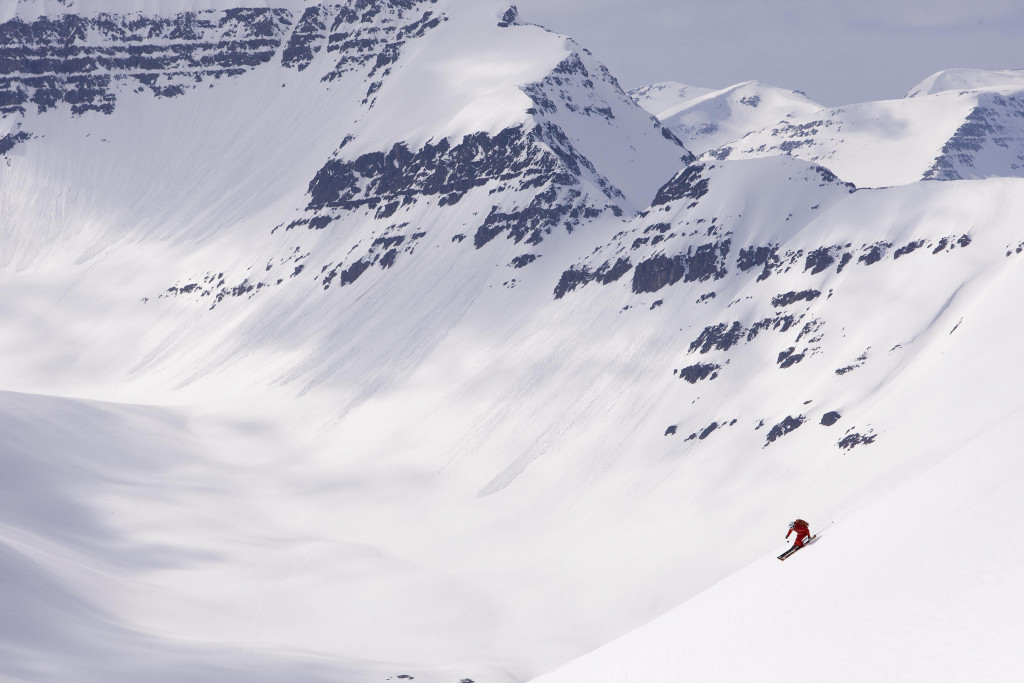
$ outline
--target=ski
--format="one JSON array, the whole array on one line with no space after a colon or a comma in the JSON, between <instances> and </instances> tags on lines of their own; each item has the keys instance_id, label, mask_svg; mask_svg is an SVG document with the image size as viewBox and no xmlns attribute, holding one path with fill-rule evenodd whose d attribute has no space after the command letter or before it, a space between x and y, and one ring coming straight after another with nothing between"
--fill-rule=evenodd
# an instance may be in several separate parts
<instances>
[{"instance_id":1,"label":"ski","mask_svg":"<svg viewBox=\"0 0 1024 683\"><path fill-rule=\"evenodd\" d=\"M784 561L788 557L798 550L799 550L800 546L794 546L778 556L779 561Z\"/></svg>"},{"instance_id":2,"label":"ski","mask_svg":"<svg viewBox=\"0 0 1024 683\"><path fill-rule=\"evenodd\" d=\"M816 534L810 537L806 540L802 546L793 546L776 558L783 561L796 552L796 551L809 544L817 538Z\"/></svg>"}]
</instances>

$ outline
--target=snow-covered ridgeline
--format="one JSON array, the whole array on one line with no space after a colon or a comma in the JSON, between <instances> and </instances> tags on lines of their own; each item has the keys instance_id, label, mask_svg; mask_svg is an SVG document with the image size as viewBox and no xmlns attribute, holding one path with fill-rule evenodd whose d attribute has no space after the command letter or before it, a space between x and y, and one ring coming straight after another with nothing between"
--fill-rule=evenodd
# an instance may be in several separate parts
<instances>
[{"instance_id":1,"label":"snow-covered ridgeline","mask_svg":"<svg viewBox=\"0 0 1024 683\"><path fill-rule=\"evenodd\" d=\"M907 91L905 97L920 97L947 91L972 91L986 89L997 91L1018 91L1024 88L1024 70L991 70L956 68L943 70L931 75Z\"/></svg>"},{"instance_id":2,"label":"snow-covered ridgeline","mask_svg":"<svg viewBox=\"0 0 1024 683\"><path fill-rule=\"evenodd\" d=\"M357 255L342 260L360 240L339 242L317 254L289 237L270 241L270 250L256 247L244 270L275 261L296 262L294 276L310 263L298 264L299 257L320 259L325 283L354 281L370 264L391 268L402 242L408 247L423 235L423 219L383 221L402 206L406 215L415 201L440 208L453 205L476 187L479 195L499 193L499 201L486 200L485 213L473 226L452 222L445 241L465 240L479 248L501 233L534 245L553 230L571 229L604 212L628 215L647 203L659 185L691 155L667 132L623 93L613 77L583 49L536 26L517 26L515 10L497 12L490 6L463 7L450 22L443 5L434 3L310 6L295 24L285 10L188 12L169 19L140 19L133 15L85 19L69 14L59 20L72 27L84 23L110 41L139 39L137 33L157 29L157 52L164 33L194 42L170 47L177 60L206 63L223 61L209 50L223 50L253 69L251 84L264 89L279 78L282 86L299 87L283 96L272 91L271 105L313 100L332 119L304 121L310 132L288 130L289 137L303 136L322 149L328 127L339 144L332 159L309 177L309 196L301 202L305 212L267 227L322 229L360 208L380 222ZM169 292L211 297L240 296L286 281L275 273L258 279L247 272L233 274L224 262L210 264L208 272L176 277ZM180 63L146 60L155 95L179 98L196 87L194 74L178 71ZM28 24L11 21L4 28L41 47L23 50L28 71L46 53L45 41L60 33L44 18ZM27 128L44 131L46 118L21 126L20 116L40 95L21 88L13 79L11 114L18 131L5 137L12 145L32 138ZM265 35L259 56L248 55L236 37ZM78 92L63 94L75 114L96 109ZM115 95L97 90L90 97L103 103L98 112L113 113ZM61 92L50 88L51 98L38 107L41 113L61 102ZM112 49L84 41L83 50L106 54ZM178 109L194 110L199 98L190 96ZM137 32L129 36L116 33L122 23ZM278 74L268 68L278 61L288 69ZM242 76L244 68L213 74ZM133 92L132 105L150 104ZM320 282L319 276L307 271L307 280ZM333 242L318 236L305 241ZM317 80L326 92L316 93ZM231 102L233 92L219 98Z\"/></svg>"},{"instance_id":3,"label":"snow-covered ridgeline","mask_svg":"<svg viewBox=\"0 0 1024 683\"><path fill-rule=\"evenodd\" d=\"M1021 147L1022 93L1021 71L956 69L935 73L910 90L904 99L824 108L806 99L801 93L750 82L692 97L687 86L669 87L661 83L634 91L634 97L677 134L688 148L710 159L735 159L790 155L825 166L843 179L862 187L878 187L910 183L923 179L948 180L1020 175L1024 164L1024 151ZM667 93L677 93L674 104Z\"/></svg>"},{"instance_id":4,"label":"snow-covered ridgeline","mask_svg":"<svg viewBox=\"0 0 1024 683\"><path fill-rule=\"evenodd\" d=\"M672 81L665 81L629 90L629 95L642 107L660 119L662 113L675 108L688 101L715 91L715 89L692 86Z\"/></svg>"},{"instance_id":5,"label":"snow-covered ridgeline","mask_svg":"<svg viewBox=\"0 0 1024 683\"><path fill-rule=\"evenodd\" d=\"M792 118L709 151L707 156L720 159L786 154L824 165L841 177L861 187L877 187L911 183L923 179L948 180L1020 175L1024 166L1024 149L1021 145L1024 102L1021 91L1010 86L1001 92L984 89L961 91L944 91L898 100L856 104Z\"/></svg>"},{"instance_id":6,"label":"snow-covered ridgeline","mask_svg":"<svg viewBox=\"0 0 1024 683\"><path fill-rule=\"evenodd\" d=\"M661 122L672 130L694 153L699 154L735 141L749 133L777 125L789 119L809 115L822 109L821 105L813 102L801 93L771 86L755 81L750 81L719 90L695 89L683 87L678 90L678 99L673 102L667 96L671 89L658 89L658 98L648 89L632 91L636 101L657 116Z\"/></svg>"}]
</instances>

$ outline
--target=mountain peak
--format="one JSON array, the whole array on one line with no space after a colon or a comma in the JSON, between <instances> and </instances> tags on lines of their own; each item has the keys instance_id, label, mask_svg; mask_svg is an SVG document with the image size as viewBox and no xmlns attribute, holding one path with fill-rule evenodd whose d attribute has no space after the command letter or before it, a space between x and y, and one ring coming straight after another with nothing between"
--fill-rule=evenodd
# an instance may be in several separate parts
<instances>
[{"instance_id":1,"label":"mountain peak","mask_svg":"<svg viewBox=\"0 0 1024 683\"><path fill-rule=\"evenodd\" d=\"M714 89L683 84L675 81L664 81L632 89L628 93L639 105L655 116L660 118L664 111L677 107L683 103L715 91Z\"/></svg>"},{"instance_id":2,"label":"mountain peak","mask_svg":"<svg viewBox=\"0 0 1024 683\"><path fill-rule=\"evenodd\" d=\"M1024 70L988 70L968 68L954 68L936 72L908 90L904 97L911 98L951 91L999 90L1024 90Z\"/></svg>"},{"instance_id":3,"label":"mountain peak","mask_svg":"<svg viewBox=\"0 0 1024 683\"><path fill-rule=\"evenodd\" d=\"M674 84L657 84L632 91L640 104L656 115L661 122L675 133L687 148L698 154L727 144L752 132L794 117L816 112L823 107L809 99L802 93L765 84L755 80L738 83L718 90L695 89Z\"/></svg>"}]
</instances>

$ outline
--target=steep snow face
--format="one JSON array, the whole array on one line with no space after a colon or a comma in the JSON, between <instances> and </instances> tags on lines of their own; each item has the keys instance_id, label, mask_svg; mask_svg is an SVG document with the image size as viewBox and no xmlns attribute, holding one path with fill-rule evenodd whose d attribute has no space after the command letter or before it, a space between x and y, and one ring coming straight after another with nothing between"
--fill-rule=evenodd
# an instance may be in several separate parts
<instances>
[{"instance_id":1,"label":"steep snow face","mask_svg":"<svg viewBox=\"0 0 1024 683\"><path fill-rule=\"evenodd\" d=\"M985 87L971 90L938 90L932 94L922 94L904 99L851 105L794 117L707 152L710 158L750 158L770 155L787 154L819 163L859 187L878 187L910 183L923 179L947 180L1020 175L1024 170L1024 148L1020 142L1024 133L1024 97L1012 72L986 72ZM991 85L1001 78L1001 87Z\"/></svg>"},{"instance_id":2,"label":"steep snow face","mask_svg":"<svg viewBox=\"0 0 1024 683\"><path fill-rule=\"evenodd\" d=\"M949 69L937 72L907 91L905 97L916 97L925 96L947 91L958 91L977 90L989 88L1000 90L1007 89L1015 91L1024 90L1024 70L985 70L960 68L962 69Z\"/></svg>"},{"instance_id":3,"label":"steep snow face","mask_svg":"<svg viewBox=\"0 0 1024 683\"><path fill-rule=\"evenodd\" d=\"M808 222L856 189L822 167L786 157L771 157L757 160L695 163L683 169L660 189L651 207L615 236L562 274L554 294L557 299L593 280L607 285L628 275L633 293L653 293L676 283L704 282L724 279L735 267L744 272L764 268L764 277L775 267L788 260L777 253L778 246L805 228Z\"/></svg>"},{"instance_id":4,"label":"steep snow face","mask_svg":"<svg viewBox=\"0 0 1024 683\"><path fill-rule=\"evenodd\" d=\"M1015 680L1024 665L1024 656L1014 639L1024 626L1024 591L1018 577L1024 546L1020 533L1005 533L1001 523L1024 516L1024 469L1017 454L1024 416L1017 410L911 481L902 484L833 525L825 518L811 529L825 529L816 542L780 565L770 553L659 619L536 681L542 683L700 680L705 681L912 681Z\"/></svg>"},{"instance_id":5,"label":"steep snow face","mask_svg":"<svg viewBox=\"0 0 1024 683\"><path fill-rule=\"evenodd\" d=\"M1020 187L1020 180L1000 180L985 184L918 185L882 190L857 190L822 167L786 158L693 164L667 183L650 209L612 239L563 272L552 296L566 301L607 289L626 304L621 314L633 309L679 322L688 342L673 375L694 388L689 400L675 400L677 417L666 423L665 436L695 447L743 424L754 425L751 432L731 445L741 451L775 447L776 442L808 424L827 431L842 417L845 430L837 435L830 449L845 451L874 444L879 433L869 397L892 380L942 338L937 326L954 334L960 323L949 316L955 302L980 296L977 281L990 277L976 267L980 240L998 272L1006 270L1019 245L1000 206ZM976 210L1000 223L984 236L969 216ZM913 314L904 309L898 322L880 311L903 309L899 301L915 301ZM860 319L876 306L885 319L876 326ZM773 405L771 416L744 413L755 404ZM869 328L885 337L870 341L861 335ZM875 362L872 379L860 373Z\"/></svg>"},{"instance_id":6,"label":"steep snow face","mask_svg":"<svg viewBox=\"0 0 1024 683\"><path fill-rule=\"evenodd\" d=\"M309 6L299 18L285 10L212 10L162 17L64 15L2 25L17 41L17 69L6 83L13 143L3 173L4 263L9 267L55 269L57 260L88 261L113 245L132 241L135 252L123 265L134 272L133 299L168 305L170 297L204 312L230 299L247 301L299 285L270 306L289 318L297 311L293 297L316 309L324 297L361 279L372 283L424 250L478 269L500 267L514 283L530 273L520 269L542 254L537 245L553 236L578 232L598 216L622 221L650 201L658 187L692 156L649 114L633 103L603 66L568 39L518 22L515 12L484 3L470 4L404 2ZM158 326L128 366L144 375L171 358L180 341L178 324ZM208 372L231 344L222 321L201 320L210 347L195 346L185 379ZM271 340L278 317L241 306L232 313L266 328L253 337ZM82 70L40 85L30 76L57 62ZM138 268L167 239L174 240L176 255L153 268ZM109 78L89 98L75 90L96 70ZM146 60L131 61L136 41L152 32L155 42ZM82 60L60 62L65 39L81 50ZM503 245L482 258L475 252L498 241Z\"/></svg>"},{"instance_id":7,"label":"steep snow face","mask_svg":"<svg viewBox=\"0 0 1024 683\"><path fill-rule=\"evenodd\" d=\"M751 81L688 98L673 106L666 107L657 113L659 120L676 134L690 150L698 154L736 141L753 131L784 124L791 119L812 115L822 109L821 105L813 102L800 93Z\"/></svg>"},{"instance_id":8,"label":"steep snow face","mask_svg":"<svg viewBox=\"0 0 1024 683\"><path fill-rule=\"evenodd\" d=\"M661 118L662 112L675 108L687 101L714 92L715 89L688 85L673 81L665 81L629 90L629 95L642 107L656 117Z\"/></svg>"}]
</instances>

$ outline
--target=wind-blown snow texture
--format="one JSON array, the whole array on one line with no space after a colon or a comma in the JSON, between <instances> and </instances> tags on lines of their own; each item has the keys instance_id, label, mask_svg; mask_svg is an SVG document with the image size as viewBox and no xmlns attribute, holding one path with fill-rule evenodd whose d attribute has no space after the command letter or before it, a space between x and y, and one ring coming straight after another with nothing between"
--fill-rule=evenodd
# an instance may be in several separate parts
<instances>
[{"instance_id":1,"label":"wind-blown snow texture","mask_svg":"<svg viewBox=\"0 0 1024 683\"><path fill-rule=\"evenodd\" d=\"M1003 531L1024 513L1020 491L1024 474L1015 450L1023 424L1019 411L932 467L825 530L815 542L781 565L769 554L644 627L551 674L538 678L536 683L587 682L734 681L746 680L811 682L826 679L832 681L1015 680L1024 665L1024 655L1016 645L1016 636L1024 626L1024 595L1018 575L1024 553L1020 535Z\"/></svg>"},{"instance_id":2,"label":"wind-blown snow texture","mask_svg":"<svg viewBox=\"0 0 1024 683\"><path fill-rule=\"evenodd\" d=\"M0 17L0 386L0 455L4 504L0 525L2 678L51 681L317 680L526 681L683 605L676 629L696 629L686 603L738 571L755 587L774 569L780 529L794 516L837 523L814 550L826 554L882 494L942 460L964 462L968 442L993 444L992 476L1003 467L1020 405L1016 352L1021 269L1020 86L1016 72L958 72L929 79L903 100L825 110L794 93L751 82L712 92L666 83L627 94L593 54L503 5L429 0L324 3L90 2L15 2ZM953 673L971 665L973 654L944 650ZM958 582L939 577L933 588L962 598ZM834 561L854 593L862 574ZM966 617L965 599L948 599L950 618Z\"/></svg>"}]
</instances>

